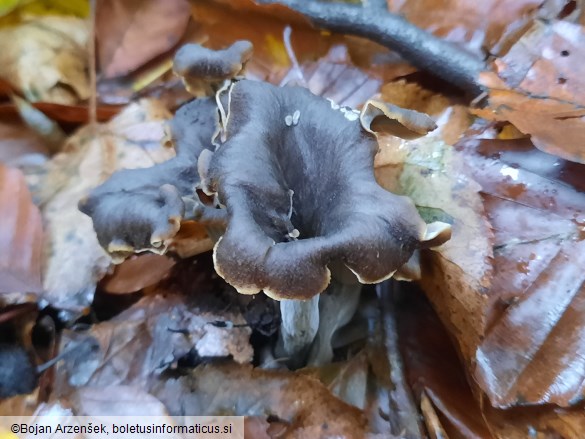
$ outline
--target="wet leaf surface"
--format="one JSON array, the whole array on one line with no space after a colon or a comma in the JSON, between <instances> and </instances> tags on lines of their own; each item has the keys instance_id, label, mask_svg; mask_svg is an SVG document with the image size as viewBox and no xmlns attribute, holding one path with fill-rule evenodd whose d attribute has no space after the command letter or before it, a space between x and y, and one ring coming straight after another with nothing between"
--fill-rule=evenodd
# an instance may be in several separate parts
<instances>
[{"instance_id":1,"label":"wet leaf surface","mask_svg":"<svg viewBox=\"0 0 585 439\"><path fill-rule=\"evenodd\" d=\"M334 397L317 379L289 372L254 369L249 366L241 366L230 364L222 366L209 365L198 367L191 375L177 379L170 379L163 383L153 392L168 408L172 415L197 413L203 415L224 414L262 416L271 415L282 422L285 430L283 437L292 438L342 437L350 439L366 438L366 421L362 412Z\"/></svg>"},{"instance_id":2,"label":"wet leaf surface","mask_svg":"<svg viewBox=\"0 0 585 439\"><path fill-rule=\"evenodd\" d=\"M531 136L535 146L544 151L580 163L585 162L585 154L582 147L582 140L585 135L584 111L585 97L585 64L583 63L584 31L582 26L564 21L554 21L550 23L537 21L505 55L495 61L495 73L484 74L483 81L489 88L489 108L477 112L483 117L494 120L503 120L511 122L522 132Z\"/></svg>"},{"instance_id":3,"label":"wet leaf surface","mask_svg":"<svg viewBox=\"0 0 585 439\"><path fill-rule=\"evenodd\" d=\"M153 385L166 369L176 369L179 361L199 363L207 359L231 357L239 363L250 362L253 353L249 343L250 329L240 325L246 323L238 312L219 308L208 310L211 306L199 300L189 300L178 295L168 294L145 297L128 309L110 320L93 325L87 331L66 331L63 336L62 351L72 350L58 370L55 391L56 395L68 395L73 389L83 387L99 387L111 385L130 385L145 389ZM224 326L216 322L228 322Z\"/></svg>"}]
</instances>

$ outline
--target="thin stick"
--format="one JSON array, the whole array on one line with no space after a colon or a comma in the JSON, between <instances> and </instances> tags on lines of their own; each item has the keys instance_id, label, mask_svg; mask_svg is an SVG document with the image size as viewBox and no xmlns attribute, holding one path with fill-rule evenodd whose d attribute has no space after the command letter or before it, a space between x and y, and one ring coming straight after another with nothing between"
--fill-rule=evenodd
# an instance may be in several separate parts
<instances>
[{"instance_id":1,"label":"thin stick","mask_svg":"<svg viewBox=\"0 0 585 439\"><path fill-rule=\"evenodd\" d=\"M280 3L306 16L317 26L328 30L367 38L395 51L418 68L427 71L476 97L485 90L478 82L479 73L486 69L485 63L472 54L452 43L442 40L410 23L401 16L387 12L374 7L362 7L338 3L333 4L302 0L255 0L261 4L269 4Z\"/></svg>"},{"instance_id":2,"label":"thin stick","mask_svg":"<svg viewBox=\"0 0 585 439\"><path fill-rule=\"evenodd\" d=\"M96 25L96 14L97 0L90 0L90 15L89 19L90 23L89 50L89 75L90 87L89 110L89 123L94 134L96 134L97 122L97 89L96 66L96 33L95 29Z\"/></svg>"},{"instance_id":3,"label":"thin stick","mask_svg":"<svg viewBox=\"0 0 585 439\"><path fill-rule=\"evenodd\" d=\"M390 370L390 379L395 388L390 393L391 410L390 414L394 434L402 433L405 438L423 438L421 427L418 422L419 413L410 390L407 386L402 357L399 350L396 317L394 290L397 282L391 279L375 286L381 308L385 344Z\"/></svg>"}]
</instances>

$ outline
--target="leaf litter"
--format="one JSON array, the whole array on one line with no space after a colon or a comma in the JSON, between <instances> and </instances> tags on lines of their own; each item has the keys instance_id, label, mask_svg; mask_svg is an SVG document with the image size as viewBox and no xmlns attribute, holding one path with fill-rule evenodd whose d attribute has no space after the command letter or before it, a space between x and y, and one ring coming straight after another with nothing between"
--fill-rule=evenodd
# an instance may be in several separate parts
<instances>
[{"instance_id":1,"label":"leaf litter","mask_svg":"<svg viewBox=\"0 0 585 439\"><path fill-rule=\"evenodd\" d=\"M411 195L423 216L452 223L454 237L438 251L419 254L421 285L442 322L438 322L429 305L397 306L397 335L402 347L408 379L431 437L577 437L584 421L578 405L583 393L581 314L584 186L581 165L563 160L581 161L579 143L581 93L579 72L580 5L570 12L567 2L492 2L488 21L470 2L388 2L391 11L403 13L408 19L447 38L496 55L494 73L483 75L489 88L488 109L472 109L458 97L429 91L415 82L419 76L395 77L413 72L402 63L389 64L393 54L373 45L360 52L357 41L338 35L325 35L307 26L303 18L277 6L267 11L245 0L230 5L208 2L193 3L193 20L200 25L193 33L184 33L183 18L168 39L136 52L136 58L109 54L114 63L102 62L112 76L132 73L174 45L182 37L221 48L240 38L252 38L259 54L248 76L279 82L305 81L312 91L355 108L378 91L386 101L432 114L440 128L429 138L407 142L384 138L376 162L378 180L387 188ZM355 318L336 346L336 363L316 370L287 371L264 350L263 361L254 358L278 328L278 313L267 300L231 298L240 305L211 310L195 306L188 298L160 287L182 276L193 276L171 258L145 255L111 270L108 256L98 246L91 226L77 210L77 201L119 167L147 167L172 157L173 151L161 147L162 125L171 113L151 100L131 105L98 131L82 127L44 167L24 170L35 201L41 206L46 236L43 298L57 309L90 315L63 332L62 352L75 345L75 352L59 361L52 401L38 410L107 411L117 391L127 396L127 401L152 401L153 412L225 413L227 409L254 416L246 424L262 437L322 437L333 434L356 438L389 430L394 414L388 395L397 384L387 380L394 364L382 365L373 352L387 347L368 338L381 317ZM59 119L77 123L86 120L78 104L87 97L75 69L59 72L59 82L35 85L25 76L12 76L12 87ZM142 298L116 316L95 321L94 289L106 272L111 274L99 284L97 298L113 293ZM174 249L186 257L209 248L205 234ZM292 70L287 41L282 36L287 24L292 24L291 45L300 64ZM218 293L194 286L200 304ZM185 238L199 232L196 224L184 225ZM497 123L473 122L473 113ZM257 339L261 326L268 328L260 345ZM84 65L86 57L80 53L74 65ZM385 70L370 60L385 59ZM329 424L325 435L323 419L340 420ZM204 404L213 395L214 405ZM306 402L293 408L296 399ZM442 14L426 14L432 8Z\"/></svg>"}]
</instances>

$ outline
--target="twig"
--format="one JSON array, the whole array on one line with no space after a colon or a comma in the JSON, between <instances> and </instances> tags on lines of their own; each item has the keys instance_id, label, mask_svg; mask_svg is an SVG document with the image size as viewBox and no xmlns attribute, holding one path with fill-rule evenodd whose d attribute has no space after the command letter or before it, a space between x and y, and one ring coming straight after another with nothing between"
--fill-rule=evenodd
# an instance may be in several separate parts
<instances>
[{"instance_id":1,"label":"twig","mask_svg":"<svg viewBox=\"0 0 585 439\"><path fill-rule=\"evenodd\" d=\"M395 51L418 68L427 71L469 93L474 97L482 93L484 89L478 82L479 73L486 68L484 62L458 46L434 36L430 33L415 26L402 17L373 7L363 7L338 3L334 4L303 0L255 0L260 4L269 4L280 3L306 16L317 26L328 30L367 38Z\"/></svg>"},{"instance_id":2,"label":"twig","mask_svg":"<svg viewBox=\"0 0 585 439\"><path fill-rule=\"evenodd\" d=\"M394 388L390 395L391 413L391 422L394 429L393 434L404 432L403 436L407 438L423 438L418 420L419 413L409 388L405 385L406 381L402 358L399 350L396 320L396 315L394 291L397 282L393 280L388 280L376 285L376 290L381 307L383 330L384 330L386 351L390 367L390 378Z\"/></svg>"},{"instance_id":3,"label":"twig","mask_svg":"<svg viewBox=\"0 0 585 439\"><path fill-rule=\"evenodd\" d=\"M90 15L89 19L90 23L89 42L89 74L90 88L89 111L89 122L95 134L97 122L97 90L96 67L96 52L95 48L96 44L96 33L95 29L96 25L96 10L97 4L96 0L90 0Z\"/></svg>"}]
</instances>

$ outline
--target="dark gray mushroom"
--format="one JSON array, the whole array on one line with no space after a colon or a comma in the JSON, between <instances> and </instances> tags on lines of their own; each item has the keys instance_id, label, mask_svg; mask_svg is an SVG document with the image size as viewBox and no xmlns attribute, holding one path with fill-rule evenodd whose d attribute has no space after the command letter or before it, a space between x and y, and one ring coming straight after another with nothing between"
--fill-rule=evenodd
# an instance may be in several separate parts
<instances>
[{"instance_id":1,"label":"dark gray mushroom","mask_svg":"<svg viewBox=\"0 0 585 439\"><path fill-rule=\"evenodd\" d=\"M185 212L185 201L191 206L196 203L195 187L200 183L197 168L197 160L202 151L213 147L211 141L218 131L219 121L217 107L213 98L205 98L191 101L179 109L169 125L171 142L175 145L177 153L176 157L150 168L126 169L115 172L106 182L92 191L79 205L80 210L92 218L98 241L114 258L117 263L134 252L147 250L159 253L166 251L167 243L178 231Z\"/></svg>"},{"instance_id":2,"label":"dark gray mushroom","mask_svg":"<svg viewBox=\"0 0 585 439\"><path fill-rule=\"evenodd\" d=\"M196 44L186 44L175 55L173 67L174 72L181 77L188 91L195 96L209 96L219 89L225 82L242 75L246 62L252 57L253 45L247 41L237 41L227 49L215 51Z\"/></svg>"},{"instance_id":3,"label":"dark gray mushroom","mask_svg":"<svg viewBox=\"0 0 585 439\"><path fill-rule=\"evenodd\" d=\"M336 328L350 319L358 302L360 283L375 283L389 278L420 249L437 246L449 238L450 228L443 224L425 224L410 199L387 192L375 181L373 165L378 146L376 136L380 131L411 139L423 135L436 126L427 115L373 101L368 102L360 112L314 95L300 87L276 87L267 83L242 80L238 77L252 50L250 42L238 42L223 51L211 51L196 45L186 45L177 53L174 69L195 94L216 92L215 98L197 99L179 110L170 128L179 152L175 159L146 170L121 171L93 192L80 208L91 216L101 244L110 251L165 248L165 241L175 233L186 209L189 217L222 227L215 229L218 240L214 248L214 262L217 273L244 295L262 292L281 301L282 319L279 350L298 365L302 364L315 335L317 339L310 356L315 365L331 358L330 339ZM194 195L196 187L215 200L211 208L199 202ZM327 288L327 298L320 310L318 295ZM344 303L340 308L329 305L336 302Z\"/></svg>"},{"instance_id":4,"label":"dark gray mushroom","mask_svg":"<svg viewBox=\"0 0 585 439\"><path fill-rule=\"evenodd\" d=\"M427 227L410 199L390 193L378 185L374 177L373 160L379 146L373 133L376 122L382 126L396 124L401 130L410 129L404 122L381 111L364 122L367 117L352 109L340 107L299 87L276 87L266 83L243 80L235 83L221 95L220 101L228 121L223 127L226 140L214 153L208 165L208 187L218 194L219 202L226 206L228 217L226 232L215 247L214 258L216 271L241 293L254 294L262 291L275 299L308 299L323 291L330 282L332 264L338 262L352 271L361 283L376 283L388 278L409 259L415 250L425 246ZM401 111L400 116L413 121L419 129L426 124L426 132L435 125L427 116L411 111ZM375 106L370 103L364 110L368 111Z\"/></svg>"}]
</instances>

